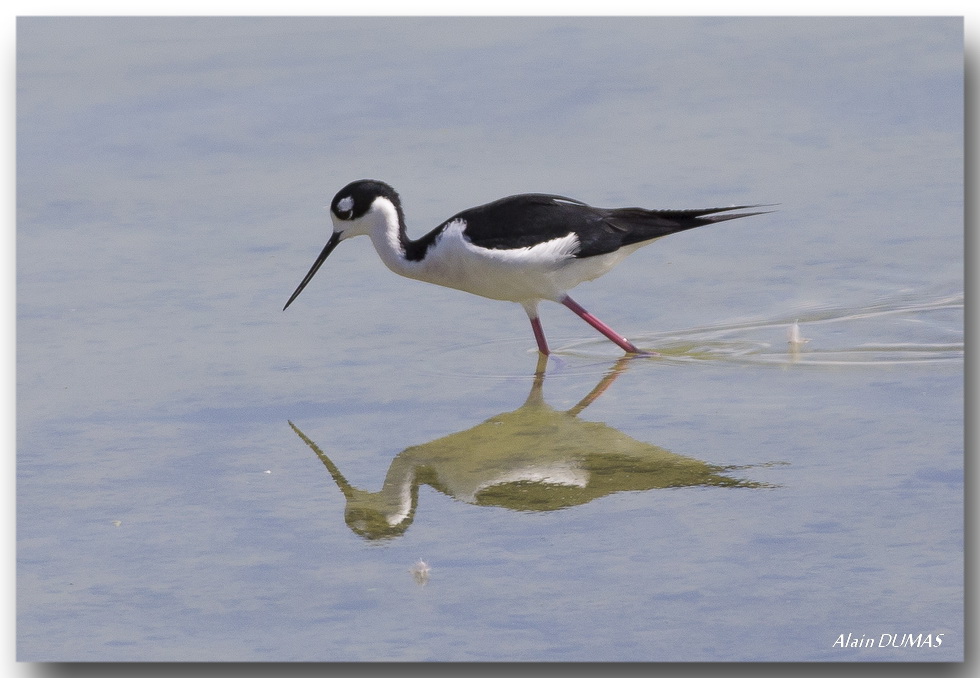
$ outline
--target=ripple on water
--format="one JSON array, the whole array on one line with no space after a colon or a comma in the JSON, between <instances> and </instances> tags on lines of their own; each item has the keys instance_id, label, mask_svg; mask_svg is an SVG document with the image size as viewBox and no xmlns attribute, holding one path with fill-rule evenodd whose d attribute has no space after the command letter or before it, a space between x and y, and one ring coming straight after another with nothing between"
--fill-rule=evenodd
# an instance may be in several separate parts
<instances>
[{"instance_id":1,"label":"ripple on water","mask_svg":"<svg viewBox=\"0 0 980 678\"><path fill-rule=\"evenodd\" d=\"M801 309L776 318L745 320L683 330L640 335L629 337L641 349L656 351L656 355L636 357L637 361L657 361L675 364L710 361L746 364L821 366L884 366L962 362L964 358L964 298L962 293L935 297L908 294L879 299L860 306L824 306ZM536 352L525 337L449 347L448 353L464 352L484 359L467 361L466 370L453 372L454 376L508 378L529 376ZM583 374L606 371L624 355L617 348L601 336L557 343L547 367L549 374ZM520 357L503 366L499 356L512 354Z\"/></svg>"}]
</instances>

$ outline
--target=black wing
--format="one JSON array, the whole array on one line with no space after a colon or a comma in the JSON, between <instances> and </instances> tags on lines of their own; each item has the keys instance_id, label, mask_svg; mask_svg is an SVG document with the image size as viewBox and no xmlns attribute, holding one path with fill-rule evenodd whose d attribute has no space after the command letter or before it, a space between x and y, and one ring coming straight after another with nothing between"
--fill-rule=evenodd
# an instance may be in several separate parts
<instances>
[{"instance_id":1,"label":"black wing","mask_svg":"<svg viewBox=\"0 0 980 678\"><path fill-rule=\"evenodd\" d=\"M464 236L475 245L490 249L512 249L530 247L575 233L581 246L574 256L581 258L609 253L622 247L721 221L766 213L754 212L735 214L718 214L732 210L759 207L754 205L685 210L650 210L639 208L598 208L563 196L547 194L522 194L505 198L460 212L412 244L423 251L434 242L451 222L465 221Z\"/></svg>"},{"instance_id":2,"label":"black wing","mask_svg":"<svg viewBox=\"0 0 980 678\"><path fill-rule=\"evenodd\" d=\"M523 194L503 198L487 204L465 210L453 216L425 235L414 241L403 239L407 259L420 260L451 223L461 221L465 223L464 236L475 245L489 249L518 249L533 246L566 236L571 232L584 232L600 227L602 218L607 211L591 207L579 201L561 196L545 194Z\"/></svg>"},{"instance_id":3,"label":"black wing","mask_svg":"<svg viewBox=\"0 0 980 678\"><path fill-rule=\"evenodd\" d=\"M514 249L530 247L575 233L591 230L600 227L604 211L575 200L561 196L544 194L523 194L508 197L477 207L466 210L449 219L443 226L457 220L465 221L464 235L475 245L490 249Z\"/></svg>"}]
</instances>

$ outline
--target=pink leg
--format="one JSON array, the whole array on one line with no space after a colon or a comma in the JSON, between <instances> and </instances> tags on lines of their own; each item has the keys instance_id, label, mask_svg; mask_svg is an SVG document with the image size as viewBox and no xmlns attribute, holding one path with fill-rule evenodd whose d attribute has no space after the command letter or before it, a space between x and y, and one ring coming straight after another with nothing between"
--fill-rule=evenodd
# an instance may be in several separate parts
<instances>
[{"instance_id":1,"label":"pink leg","mask_svg":"<svg viewBox=\"0 0 980 678\"><path fill-rule=\"evenodd\" d=\"M538 314L538 300L533 299L525 302L521 302L529 318L537 345L540 353L544 356L549 356L550 352Z\"/></svg>"},{"instance_id":2,"label":"pink leg","mask_svg":"<svg viewBox=\"0 0 980 678\"><path fill-rule=\"evenodd\" d=\"M593 327L628 353L644 353L627 340L586 310L576 302L566 295L560 302L573 311Z\"/></svg>"},{"instance_id":3,"label":"pink leg","mask_svg":"<svg viewBox=\"0 0 980 678\"><path fill-rule=\"evenodd\" d=\"M539 317L533 315L530 319L532 328L539 350L544 356L548 356L550 352Z\"/></svg>"}]
</instances>

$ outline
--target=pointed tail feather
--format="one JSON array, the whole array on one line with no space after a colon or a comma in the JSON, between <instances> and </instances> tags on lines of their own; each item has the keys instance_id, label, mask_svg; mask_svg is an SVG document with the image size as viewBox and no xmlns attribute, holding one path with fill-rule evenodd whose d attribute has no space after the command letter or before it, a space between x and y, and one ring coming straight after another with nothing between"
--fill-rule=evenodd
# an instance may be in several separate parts
<instances>
[{"instance_id":1,"label":"pointed tail feather","mask_svg":"<svg viewBox=\"0 0 980 678\"><path fill-rule=\"evenodd\" d=\"M756 204L714 208L674 210L669 209L651 210L640 208L622 208L610 210L609 214L604 220L606 224L615 229L628 233L627 242L634 242L659 237L713 223L772 212L771 210L763 211L744 212L736 214L720 214L737 210L773 206L766 204Z\"/></svg>"},{"instance_id":2,"label":"pointed tail feather","mask_svg":"<svg viewBox=\"0 0 980 678\"><path fill-rule=\"evenodd\" d=\"M589 238L589 232L579 232L580 249L576 256L585 257L608 253L623 246L652 240L676 233L723 221L769 213L773 210L761 210L731 214L726 213L736 210L773 206L768 204L756 204L713 208L677 210L651 210L640 208L619 208L608 210L602 221L608 232L618 232L621 238L617 241L602 237Z\"/></svg>"},{"instance_id":3,"label":"pointed tail feather","mask_svg":"<svg viewBox=\"0 0 980 678\"><path fill-rule=\"evenodd\" d=\"M776 206L773 204L760 204L756 205L736 206L724 208L716 208L709 210L694 210L700 212L696 216L699 222L708 223L715 223L728 220L771 213L777 210L769 210L739 213L735 214L718 214L716 213L742 209L749 209L759 207Z\"/></svg>"}]
</instances>

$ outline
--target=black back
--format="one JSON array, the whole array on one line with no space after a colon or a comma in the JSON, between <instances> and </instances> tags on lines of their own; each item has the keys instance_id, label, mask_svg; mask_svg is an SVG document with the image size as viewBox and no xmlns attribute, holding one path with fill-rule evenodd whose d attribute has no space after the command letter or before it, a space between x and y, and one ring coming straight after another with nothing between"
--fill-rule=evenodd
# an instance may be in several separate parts
<instances>
[{"instance_id":1,"label":"black back","mask_svg":"<svg viewBox=\"0 0 980 678\"><path fill-rule=\"evenodd\" d=\"M534 246L575 233L580 245L574 256L580 258L607 254L625 246L650 240L711 223L764 213L717 214L733 210L751 208L757 205L687 210L650 210L639 208L597 208L567 197L548 194L523 194L508 197L460 212L417 240L412 240L406 235L404 215L398 194L388 184L374 180L362 180L353 182L337 193L331 205L333 212L342 220L356 219L368 211L376 198L385 197L395 205L399 223L399 237L408 260L420 261L451 222L465 221L464 236L475 245L490 249L515 249Z\"/></svg>"},{"instance_id":2,"label":"black back","mask_svg":"<svg viewBox=\"0 0 980 678\"><path fill-rule=\"evenodd\" d=\"M581 246L574 256L581 258L609 253L627 245L638 243L716 222L760 213L710 216L720 212L744 208L748 206L687 210L650 210L639 208L599 208L562 196L543 194L523 194L505 198L461 212L440 226L438 232L454 220L466 221L465 235L473 244L490 249L505 249L529 247L575 233Z\"/></svg>"}]
</instances>

